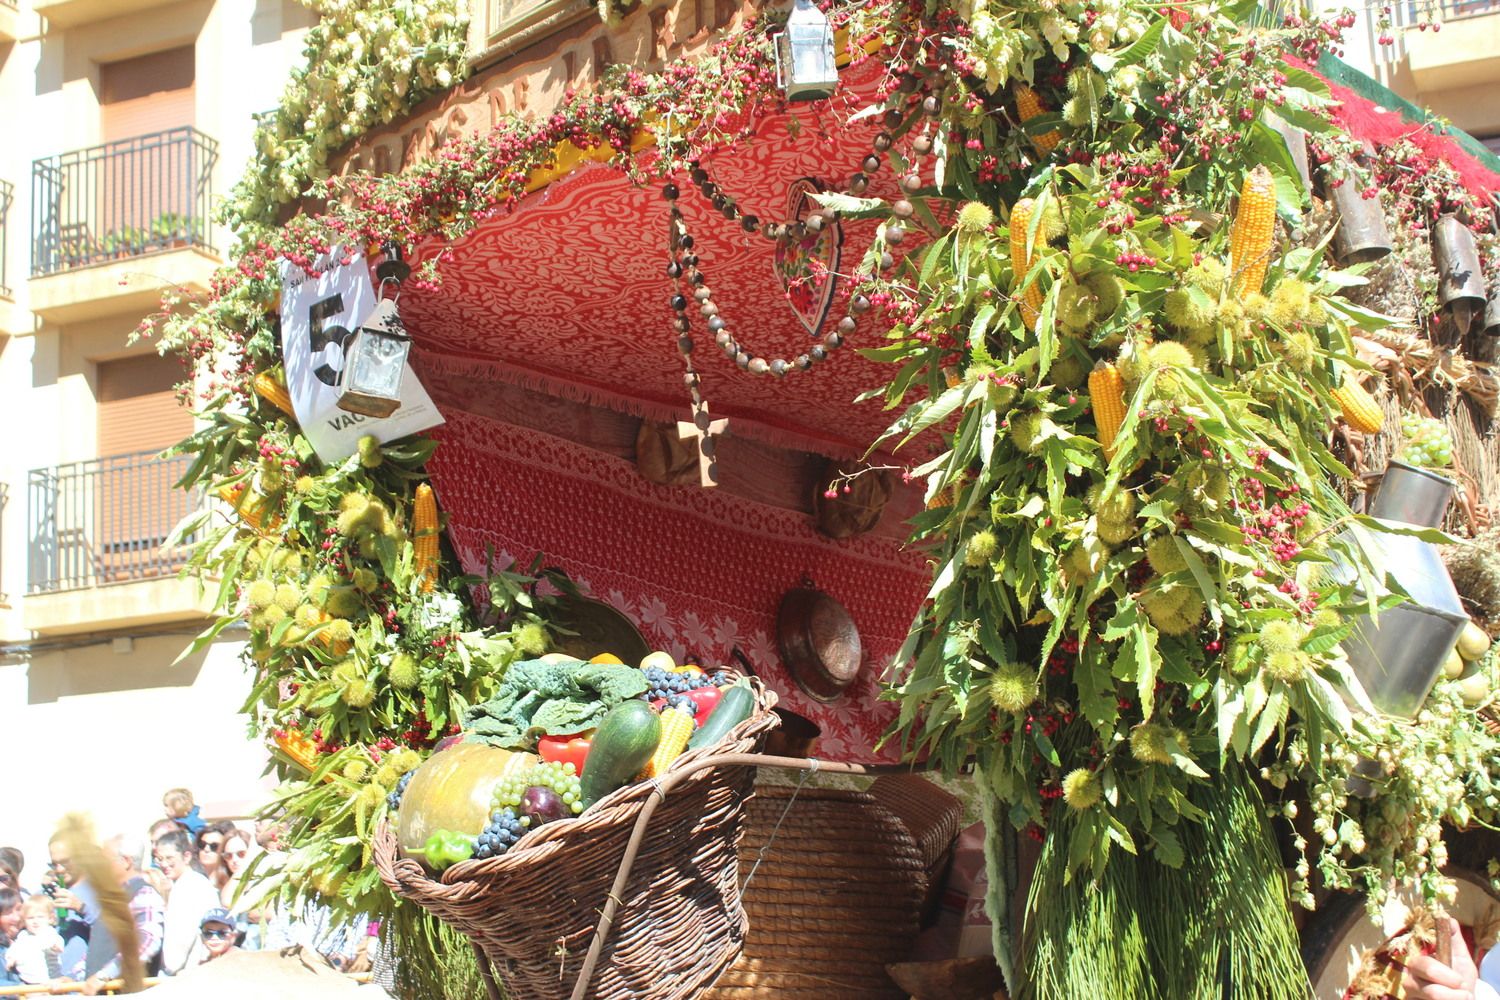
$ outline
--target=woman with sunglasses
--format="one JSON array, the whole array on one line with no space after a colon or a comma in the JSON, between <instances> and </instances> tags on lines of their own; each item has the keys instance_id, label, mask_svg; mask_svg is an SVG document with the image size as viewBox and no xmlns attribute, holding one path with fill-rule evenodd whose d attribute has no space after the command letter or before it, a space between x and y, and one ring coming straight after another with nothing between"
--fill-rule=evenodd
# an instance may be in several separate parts
<instances>
[{"instance_id":1,"label":"woman with sunglasses","mask_svg":"<svg viewBox=\"0 0 1500 1000\"><path fill-rule=\"evenodd\" d=\"M196 840L196 858L199 868L216 889L221 889L229 882L230 872L222 856L223 847L227 837L236 831L232 823L220 822L204 827L198 834Z\"/></svg>"},{"instance_id":2,"label":"woman with sunglasses","mask_svg":"<svg viewBox=\"0 0 1500 1000\"><path fill-rule=\"evenodd\" d=\"M237 829L226 837L222 850L222 857L229 875L221 891L221 900L224 907L234 915L241 938L241 948L245 950L259 950L262 946L263 908L259 900L260 892L250 883L245 881L244 876L252 855L251 836Z\"/></svg>"}]
</instances>

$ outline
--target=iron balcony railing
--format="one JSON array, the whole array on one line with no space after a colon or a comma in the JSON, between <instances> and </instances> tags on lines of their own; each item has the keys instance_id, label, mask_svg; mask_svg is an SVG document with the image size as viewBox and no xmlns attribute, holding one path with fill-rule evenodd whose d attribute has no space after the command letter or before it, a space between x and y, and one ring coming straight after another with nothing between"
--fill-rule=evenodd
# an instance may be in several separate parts
<instances>
[{"instance_id":1,"label":"iron balcony railing","mask_svg":"<svg viewBox=\"0 0 1500 1000\"><path fill-rule=\"evenodd\" d=\"M0 539L3 539L4 514L8 503L9 484L0 483ZM4 590L0 588L0 607L9 607L9 597ZM0 569L4 568L4 560L0 557ZM1 4L5 0L0 0Z\"/></svg>"},{"instance_id":2,"label":"iron balcony railing","mask_svg":"<svg viewBox=\"0 0 1500 1000\"><path fill-rule=\"evenodd\" d=\"M157 452L142 452L31 470L28 483L30 556L28 594L44 593L171 576L185 564L192 539L177 547L163 544L180 520L204 506L204 494L176 489L175 484L187 470L192 456L159 457Z\"/></svg>"},{"instance_id":3,"label":"iron balcony railing","mask_svg":"<svg viewBox=\"0 0 1500 1000\"><path fill-rule=\"evenodd\" d=\"M13 294L7 280L6 263L8 256L9 217L13 199L13 185L5 181L0 181L0 296L9 297ZM5 0L0 0L1 5Z\"/></svg>"},{"instance_id":4,"label":"iron balcony railing","mask_svg":"<svg viewBox=\"0 0 1500 1000\"><path fill-rule=\"evenodd\" d=\"M1441 16L1444 21L1449 21L1492 13L1500 12L1500 0L1445 0L1441 6Z\"/></svg>"},{"instance_id":5,"label":"iron balcony railing","mask_svg":"<svg viewBox=\"0 0 1500 1000\"><path fill-rule=\"evenodd\" d=\"M217 141L188 126L34 160L32 182L32 273L34 277L181 246L195 246L212 250L210 215L211 179L217 153Z\"/></svg>"}]
</instances>

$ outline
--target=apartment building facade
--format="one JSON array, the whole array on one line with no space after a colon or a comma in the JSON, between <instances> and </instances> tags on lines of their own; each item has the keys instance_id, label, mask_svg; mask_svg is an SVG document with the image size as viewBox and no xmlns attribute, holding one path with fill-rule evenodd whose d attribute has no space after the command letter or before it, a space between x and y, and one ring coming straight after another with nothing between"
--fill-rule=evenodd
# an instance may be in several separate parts
<instances>
[{"instance_id":1,"label":"apartment building facade","mask_svg":"<svg viewBox=\"0 0 1500 1000\"><path fill-rule=\"evenodd\" d=\"M1338 0L1319 0L1319 6L1332 12L1353 5L1357 21L1346 37L1345 61L1375 79L1406 100L1430 110L1476 138L1500 155L1500 0L1379 0L1354 5ZM1388 9L1389 27L1382 27L1382 9Z\"/></svg>"},{"instance_id":2,"label":"apartment building facade","mask_svg":"<svg viewBox=\"0 0 1500 1000\"><path fill-rule=\"evenodd\" d=\"M266 796L265 750L247 738L238 708L248 686L233 635L180 662L176 658L206 623L213 596L177 576L186 552L161 545L176 523L204 499L172 488L185 462L158 454L191 431L194 419L172 392L182 368L148 344L128 345L128 335L168 286L205 291L230 237L212 222L216 201L235 183L251 154L254 115L274 107L315 15L290 0L0 0L0 112L9 140L0 147L0 420L7 429L0 455L0 737L10 749L0 843L18 844L28 855L27 883L41 877L47 838L62 812L85 809L103 832L145 832L167 787L189 786L210 815L244 815Z\"/></svg>"}]
</instances>

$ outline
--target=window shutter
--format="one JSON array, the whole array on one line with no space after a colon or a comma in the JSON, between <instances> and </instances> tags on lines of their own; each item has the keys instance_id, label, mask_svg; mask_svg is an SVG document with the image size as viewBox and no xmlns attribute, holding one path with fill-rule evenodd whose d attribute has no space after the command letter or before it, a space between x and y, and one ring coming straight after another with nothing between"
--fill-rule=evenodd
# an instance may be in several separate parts
<instances>
[{"instance_id":1,"label":"window shutter","mask_svg":"<svg viewBox=\"0 0 1500 1000\"><path fill-rule=\"evenodd\" d=\"M195 75L193 46L183 47L100 65L100 100L102 140L106 143L194 124Z\"/></svg>"},{"instance_id":2,"label":"window shutter","mask_svg":"<svg viewBox=\"0 0 1500 1000\"><path fill-rule=\"evenodd\" d=\"M177 403L174 386L182 377L182 368L176 358L149 355L99 363L97 367L98 455L105 457L147 451L158 451L183 439L192 432L193 422L189 410Z\"/></svg>"}]
</instances>

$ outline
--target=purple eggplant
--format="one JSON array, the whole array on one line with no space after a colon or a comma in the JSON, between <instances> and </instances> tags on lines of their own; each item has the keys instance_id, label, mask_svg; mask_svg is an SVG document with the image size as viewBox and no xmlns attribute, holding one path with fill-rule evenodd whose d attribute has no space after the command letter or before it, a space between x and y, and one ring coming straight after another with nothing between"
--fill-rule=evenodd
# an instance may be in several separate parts
<instances>
[{"instance_id":1,"label":"purple eggplant","mask_svg":"<svg viewBox=\"0 0 1500 1000\"><path fill-rule=\"evenodd\" d=\"M533 785L525 789L517 811L521 816L530 817L533 827L572 816L572 811L557 792L545 786Z\"/></svg>"}]
</instances>

